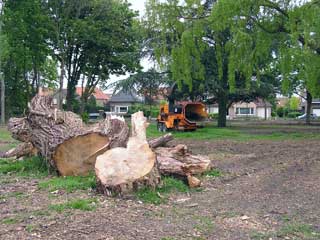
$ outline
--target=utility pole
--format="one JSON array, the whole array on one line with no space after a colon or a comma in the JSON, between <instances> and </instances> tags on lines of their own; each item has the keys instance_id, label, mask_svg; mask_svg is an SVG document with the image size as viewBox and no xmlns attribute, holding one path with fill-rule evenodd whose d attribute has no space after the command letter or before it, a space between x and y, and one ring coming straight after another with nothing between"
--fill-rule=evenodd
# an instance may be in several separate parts
<instances>
[{"instance_id":1,"label":"utility pole","mask_svg":"<svg viewBox=\"0 0 320 240\"><path fill-rule=\"evenodd\" d=\"M3 76L2 65L2 61L3 49L0 49L0 85L1 91L0 95L1 109L1 124L5 124L5 85ZM0 28L0 38L1 40L2 32L2 19L3 9L3 4L4 4L1 0L1 5ZM3 46L1 43L0 46Z\"/></svg>"}]
</instances>

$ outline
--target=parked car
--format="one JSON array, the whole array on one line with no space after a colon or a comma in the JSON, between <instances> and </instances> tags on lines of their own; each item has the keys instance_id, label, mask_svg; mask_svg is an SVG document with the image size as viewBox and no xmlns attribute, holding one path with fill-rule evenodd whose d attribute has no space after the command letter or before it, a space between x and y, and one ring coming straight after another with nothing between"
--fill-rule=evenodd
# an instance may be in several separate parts
<instances>
[{"instance_id":1,"label":"parked car","mask_svg":"<svg viewBox=\"0 0 320 240\"><path fill-rule=\"evenodd\" d=\"M310 115L310 119L313 120L318 119L317 115L312 113ZM302 115L297 117L297 119L304 120L306 119L306 113Z\"/></svg>"}]
</instances>

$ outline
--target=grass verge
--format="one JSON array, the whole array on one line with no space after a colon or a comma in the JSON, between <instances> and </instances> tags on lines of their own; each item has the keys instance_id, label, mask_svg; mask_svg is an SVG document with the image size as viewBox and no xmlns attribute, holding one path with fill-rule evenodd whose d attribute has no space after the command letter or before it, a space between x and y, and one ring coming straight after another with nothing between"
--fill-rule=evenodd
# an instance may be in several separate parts
<instances>
[{"instance_id":1,"label":"grass verge","mask_svg":"<svg viewBox=\"0 0 320 240\"><path fill-rule=\"evenodd\" d=\"M282 132L276 127L270 131L266 133L261 134L257 133L247 133L245 129L240 128L236 126L225 128L217 128L214 124L210 124L204 128L197 129L196 131L190 132L178 132L172 131L174 138L181 139L207 140L232 140L241 141L264 140L272 140L276 141L285 140L316 139L320 139L319 134L311 133L310 131L306 132ZM152 123L147 130L147 137L152 138L158 137L164 134L157 131L156 124ZM258 129L262 127L259 126L253 126Z\"/></svg>"},{"instance_id":2,"label":"grass verge","mask_svg":"<svg viewBox=\"0 0 320 240\"><path fill-rule=\"evenodd\" d=\"M95 176L94 174L91 174L87 176L77 176L57 177L47 180L39 183L39 189L45 189L51 192L53 191L60 190L64 190L69 193L74 191L77 190L85 190L96 187L96 183Z\"/></svg>"},{"instance_id":3,"label":"grass verge","mask_svg":"<svg viewBox=\"0 0 320 240\"><path fill-rule=\"evenodd\" d=\"M0 159L0 174L11 174L13 173L19 176L43 177L50 175L50 169L49 169L47 164L44 160L39 157L33 157L31 158L26 159L19 161L21 160L16 160Z\"/></svg>"}]
</instances>

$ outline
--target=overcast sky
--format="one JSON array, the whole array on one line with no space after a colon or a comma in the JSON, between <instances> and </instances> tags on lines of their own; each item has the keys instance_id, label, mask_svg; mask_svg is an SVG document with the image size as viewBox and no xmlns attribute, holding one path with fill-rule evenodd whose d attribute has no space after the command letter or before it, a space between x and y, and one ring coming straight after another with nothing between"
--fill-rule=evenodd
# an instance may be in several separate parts
<instances>
[{"instance_id":1,"label":"overcast sky","mask_svg":"<svg viewBox=\"0 0 320 240\"><path fill-rule=\"evenodd\" d=\"M132 4L132 9L136 10L140 12L140 17L143 13L145 2L145 0L128 0L128 2Z\"/></svg>"}]
</instances>

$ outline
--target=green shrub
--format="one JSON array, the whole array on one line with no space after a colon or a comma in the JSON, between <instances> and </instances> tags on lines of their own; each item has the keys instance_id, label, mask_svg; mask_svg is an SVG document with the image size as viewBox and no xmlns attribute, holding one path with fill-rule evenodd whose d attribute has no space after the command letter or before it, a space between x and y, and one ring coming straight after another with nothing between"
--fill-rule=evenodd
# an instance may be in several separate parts
<instances>
[{"instance_id":1,"label":"green shrub","mask_svg":"<svg viewBox=\"0 0 320 240\"><path fill-rule=\"evenodd\" d=\"M218 113L210 113L208 114L210 119L217 120L219 115Z\"/></svg>"},{"instance_id":2,"label":"green shrub","mask_svg":"<svg viewBox=\"0 0 320 240\"><path fill-rule=\"evenodd\" d=\"M143 111L143 112L146 117L152 117L154 118L158 116L159 112L159 106L157 105L152 105L150 109L150 105L140 104L135 104L131 106L130 105L128 112L130 115L134 113L139 111Z\"/></svg>"},{"instance_id":3,"label":"green shrub","mask_svg":"<svg viewBox=\"0 0 320 240\"><path fill-rule=\"evenodd\" d=\"M290 118L295 118L301 115L301 113L299 112L289 112L287 116Z\"/></svg>"},{"instance_id":4,"label":"green shrub","mask_svg":"<svg viewBox=\"0 0 320 240\"><path fill-rule=\"evenodd\" d=\"M282 117L284 117L284 108L282 107L278 107L276 110L277 116Z\"/></svg>"},{"instance_id":5,"label":"green shrub","mask_svg":"<svg viewBox=\"0 0 320 240\"><path fill-rule=\"evenodd\" d=\"M82 113L81 117L84 123L88 123L89 121L89 114L87 112L83 112L85 113Z\"/></svg>"}]
</instances>

